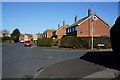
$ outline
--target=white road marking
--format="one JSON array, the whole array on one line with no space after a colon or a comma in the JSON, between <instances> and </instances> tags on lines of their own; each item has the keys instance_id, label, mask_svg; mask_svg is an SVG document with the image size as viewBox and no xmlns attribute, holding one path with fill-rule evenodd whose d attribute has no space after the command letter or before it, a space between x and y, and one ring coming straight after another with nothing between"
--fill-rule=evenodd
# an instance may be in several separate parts
<instances>
[{"instance_id":1,"label":"white road marking","mask_svg":"<svg viewBox=\"0 0 120 80\"><path fill-rule=\"evenodd\" d=\"M48 58L52 58L54 57L50 57Z\"/></svg>"}]
</instances>

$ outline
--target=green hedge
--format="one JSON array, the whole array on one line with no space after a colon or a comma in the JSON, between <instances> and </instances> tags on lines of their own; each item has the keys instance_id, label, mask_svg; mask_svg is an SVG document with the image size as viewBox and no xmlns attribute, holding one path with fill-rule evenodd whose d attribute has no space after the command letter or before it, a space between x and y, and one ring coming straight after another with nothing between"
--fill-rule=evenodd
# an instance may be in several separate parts
<instances>
[{"instance_id":1,"label":"green hedge","mask_svg":"<svg viewBox=\"0 0 120 80\"><path fill-rule=\"evenodd\" d=\"M66 37L62 37L60 44L61 47L70 48L72 48L78 45L75 43L78 43L77 38L78 37L70 36L64 36Z\"/></svg>"},{"instance_id":2,"label":"green hedge","mask_svg":"<svg viewBox=\"0 0 120 80\"><path fill-rule=\"evenodd\" d=\"M99 44L104 44L105 45L104 48L106 49L107 48L111 48L111 44L110 37L95 37L94 40L94 45L95 49L98 45Z\"/></svg>"},{"instance_id":3,"label":"green hedge","mask_svg":"<svg viewBox=\"0 0 120 80\"><path fill-rule=\"evenodd\" d=\"M53 46L53 39L51 38L39 38L37 42L37 46L49 46L47 47Z\"/></svg>"},{"instance_id":4,"label":"green hedge","mask_svg":"<svg viewBox=\"0 0 120 80\"><path fill-rule=\"evenodd\" d=\"M84 48L89 49L91 46L91 37L81 37L69 36L65 36L63 37L62 37L60 45L61 47L74 48ZM104 48L111 48L110 38L108 37L94 37L94 48L95 48L99 47L96 45L100 44L104 44L105 45Z\"/></svg>"},{"instance_id":5,"label":"green hedge","mask_svg":"<svg viewBox=\"0 0 120 80\"><path fill-rule=\"evenodd\" d=\"M11 37L5 36L3 38L2 36L2 41L0 41L0 42L5 43L13 43L13 41Z\"/></svg>"},{"instance_id":6,"label":"green hedge","mask_svg":"<svg viewBox=\"0 0 120 80\"><path fill-rule=\"evenodd\" d=\"M10 37L4 36L3 38L2 36L2 41L8 40L12 40L12 38Z\"/></svg>"}]
</instances>

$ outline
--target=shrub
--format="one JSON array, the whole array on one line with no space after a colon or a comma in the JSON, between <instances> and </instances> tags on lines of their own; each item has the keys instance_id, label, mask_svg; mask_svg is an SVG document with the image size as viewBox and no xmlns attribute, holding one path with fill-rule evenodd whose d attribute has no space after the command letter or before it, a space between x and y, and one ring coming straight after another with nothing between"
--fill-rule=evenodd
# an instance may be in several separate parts
<instances>
[{"instance_id":1,"label":"shrub","mask_svg":"<svg viewBox=\"0 0 120 80\"><path fill-rule=\"evenodd\" d=\"M8 40L12 40L12 38L10 37L4 36L3 38L2 36L2 41Z\"/></svg>"},{"instance_id":2,"label":"shrub","mask_svg":"<svg viewBox=\"0 0 120 80\"><path fill-rule=\"evenodd\" d=\"M94 40L94 47L97 48L98 46L98 44L104 44L104 48L111 48L111 46L110 37L95 37Z\"/></svg>"},{"instance_id":3,"label":"shrub","mask_svg":"<svg viewBox=\"0 0 120 80\"><path fill-rule=\"evenodd\" d=\"M86 48L87 49L91 47L91 37L81 37L69 36L65 36L63 37L62 38L60 44L61 47L76 48ZM105 45L104 48L111 48L110 38L108 37L94 37L94 48L97 48L98 46L98 44L104 44Z\"/></svg>"},{"instance_id":4,"label":"shrub","mask_svg":"<svg viewBox=\"0 0 120 80\"><path fill-rule=\"evenodd\" d=\"M4 38L3 36L1 40L3 40L0 42L5 43L11 43L12 42L12 38L7 36L4 36Z\"/></svg>"},{"instance_id":5,"label":"shrub","mask_svg":"<svg viewBox=\"0 0 120 80\"><path fill-rule=\"evenodd\" d=\"M37 46L49 46L47 47L53 46L53 39L51 38L39 38L37 42Z\"/></svg>"},{"instance_id":6,"label":"shrub","mask_svg":"<svg viewBox=\"0 0 120 80\"><path fill-rule=\"evenodd\" d=\"M60 44L61 47L72 48L77 47L77 43L76 45L77 41L76 43L77 39L77 37L73 36L65 36L63 37L62 38Z\"/></svg>"}]
</instances>

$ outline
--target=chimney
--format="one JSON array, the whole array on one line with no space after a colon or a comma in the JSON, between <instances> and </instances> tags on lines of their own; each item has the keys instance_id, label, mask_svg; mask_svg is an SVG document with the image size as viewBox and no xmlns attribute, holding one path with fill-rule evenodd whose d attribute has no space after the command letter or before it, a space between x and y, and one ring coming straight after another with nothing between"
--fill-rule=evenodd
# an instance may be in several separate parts
<instances>
[{"instance_id":1,"label":"chimney","mask_svg":"<svg viewBox=\"0 0 120 80\"><path fill-rule=\"evenodd\" d=\"M60 24L58 24L58 30L60 28Z\"/></svg>"},{"instance_id":2,"label":"chimney","mask_svg":"<svg viewBox=\"0 0 120 80\"><path fill-rule=\"evenodd\" d=\"M89 7L88 12L88 18L91 14L91 9Z\"/></svg>"},{"instance_id":3,"label":"chimney","mask_svg":"<svg viewBox=\"0 0 120 80\"><path fill-rule=\"evenodd\" d=\"M65 26L65 21L63 21L63 26Z\"/></svg>"},{"instance_id":4,"label":"chimney","mask_svg":"<svg viewBox=\"0 0 120 80\"><path fill-rule=\"evenodd\" d=\"M77 16L74 18L75 22L77 22Z\"/></svg>"}]
</instances>

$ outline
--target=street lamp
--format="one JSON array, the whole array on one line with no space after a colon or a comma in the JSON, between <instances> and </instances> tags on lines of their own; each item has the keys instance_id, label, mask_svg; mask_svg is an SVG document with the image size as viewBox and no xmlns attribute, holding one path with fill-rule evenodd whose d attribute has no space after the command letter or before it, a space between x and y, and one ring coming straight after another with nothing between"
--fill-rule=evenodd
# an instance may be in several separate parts
<instances>
[{"instance_id":1,"label":"street lamp","mask_svg":"<svg viewBox=\"0 0 120 80\"><path fill-rule=\"evenodd\" d=\"M93 51L93 47L94 43L93 45L94 42L94 38L93 40L94 36L94 26L93 21L96 21L97 19L97 17L96 16L92 16L92 31L90 32L92 32L91 36L92 34L91 39L91 48Z\"/></svg>"}]
</instances>

